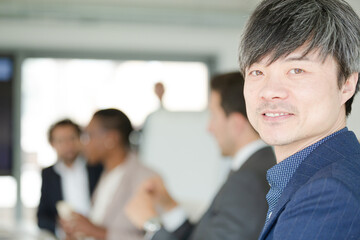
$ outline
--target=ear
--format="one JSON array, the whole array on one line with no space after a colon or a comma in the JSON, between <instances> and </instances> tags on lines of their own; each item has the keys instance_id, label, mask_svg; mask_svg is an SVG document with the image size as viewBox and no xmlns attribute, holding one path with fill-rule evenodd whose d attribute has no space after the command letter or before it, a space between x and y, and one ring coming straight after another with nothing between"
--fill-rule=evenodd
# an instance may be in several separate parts
<instances>
[{"instance_id":1,"label":"ear","mask_svg":"<svg viewBox=\"0 0 360 240\"><path fill-rule=\"evenodd\" d=\"M354 73L350 75L350 76L345 82L342 87L342 104L344 104L354 95L356 88L357 83L358 81L359 73Z\"/></svg>"},{"instance_id":2,"label":"ear","mask_svg":"<svg viewBox=\"0 0 360 240\"><path fill-rule=\"evenodd\" d=\"M106 149L110 149L109 150L114 148L117 142L117 134L113 131L109 131L108 130L107 135L103 143Z\"/></svg>"},{"instance_id":3,"label":"ear","mask_svg":"<svg viewBox=\"0 0 360 240\"><path fill-rule=\"evenodd\" d=\"M105 148L109 150L114 148L115 145L113 140L111 139L106 139L103 143Z\"/></svg>"}]
</instances>

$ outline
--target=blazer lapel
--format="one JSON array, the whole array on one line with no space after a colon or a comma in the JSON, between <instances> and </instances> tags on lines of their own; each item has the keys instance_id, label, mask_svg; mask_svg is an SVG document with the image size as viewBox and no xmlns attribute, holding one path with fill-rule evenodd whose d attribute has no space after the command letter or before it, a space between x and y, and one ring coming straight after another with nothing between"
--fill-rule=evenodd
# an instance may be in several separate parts
<instances>
[{"instance_id":1,"label":"blazer lapel","mask_svg":"<svg viewBox=\"0 0 360 240\"><path fill-rule=\"evenodd\" d=\"M354 146L354 142L358 144L357 140L353 132L347 131L348 132L341 133L331 138L322 144L317 148L301 163L299 167L296 171L282 194L271 215L269 221L265 225L259 238L261 240L265 239L270 232L277 220L281 213L285 208L287 203L291 200L292 195L302 186L317 172L321 169L334 162L345 158L343 152L351 152L355 149ZM336 151L340 149L342 151Z\"/></svg>"},{"instance_id":2,"label":"blazer lapel","mask_svg":"<svg viewBox=\"0 0 360 240\"><path fill-rule=\"evenodd\" d=\"M53 195L54 203L55 201L54 207L57 201L65 200L63 198L62 185L61 178L58 172L56 171L54 165L51 169L51 176L50 174L51 179L48 179L50 184L49 185L51 186L48 192Z\"/></svg>"}]
</instances>

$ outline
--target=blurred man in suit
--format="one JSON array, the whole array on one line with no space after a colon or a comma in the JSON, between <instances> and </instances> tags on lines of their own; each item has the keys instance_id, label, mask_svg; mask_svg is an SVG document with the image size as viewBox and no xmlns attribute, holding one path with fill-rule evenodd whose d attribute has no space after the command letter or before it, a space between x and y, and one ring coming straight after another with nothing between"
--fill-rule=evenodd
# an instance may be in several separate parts
<instances>
[{"instance_id":1,"label":"blurred man in suit","mask_svg":"<svg viewBox=\"0 0 360 240\"><path fill-rule=\"evenodd\" d=\"M74 213L70 220L62 219L61 223L67 234L69 240L81 236L91 237L96 239L119 240L117 239L136 240L144 239L144 232L137 229L126 217L123 209L125 205L142 182L147 178L156 176L154 172L141 164L131 150L129 138L130 134L133 130L131 123L127 116L119 110L115 109L106 109L96 112L87 127L84 136L85 154L91 164L102 163L104 167L104 171L96 188L93 198L93 204L88 218L82 214Z\"/></svg>"},{"instance_id":2,"label":"blurred man in suit","mask_svg":"<svg viewBox=\"0 0 360 240\"><path fill-rule=\"evenodd\" d=\"M50 128L48 134L48 140L56 152L58 160L55 165L45 168L42 172L42 179L41 198L37 213L39 227L50 231L54 233L57 227L57 223L58 213L56 207L57 202L62 201L66 202L76 211L86 215L89 211L91 202L90 197L100 176L102 169L100 166L88 166L85 160L80 153L81 148L80 139L81 129L77 124L68 119L66 119L53 124Z\"/></svg>"},{"instance_id":3,"label":"blurred man in suit","mask_svg":"<svg viewBox=\"0 0 360 240\"><path fill-rule=\"evenodd\" d=\"M343 0L265 0L257 7L248 24L240 46L240 66L245 78L244 92L249 120L263 140L274 147L278 164L266 173L271 189L267 195L269 208L266 223L259 239L305 239L360 239L360 146L354 134L346 128L346 118L350 113L354 96L359 88L360 54L360 19L351 7Z\"/></svg>"},{"instance_id":4,"label":"blurred man in suit","mask_svg":"<svg viewBox=\"0 0 360 240\"><path fill-rule=\"evenodd\" d=\"M228 239L257 239L265 219L267 208L265 197L269 187L266 181L266 171L275 164L275 157L271 148L262 142L247 120L243 91L243 76L238 72L215 76L211 82L210 111L209 131L215 136L223 155L232 157L232 169L226 181L214 199L210 207L197 224L193 224L188 221L184 212L167 192L161 179L157 178L144 183L127 207L127 213L129 217L138 227L147 231L147 238L155 240L162 240L191 239L195 240ZM157 216L156 209L157 205L162 208L161 223Z\"/></svg>"}]
</instances>

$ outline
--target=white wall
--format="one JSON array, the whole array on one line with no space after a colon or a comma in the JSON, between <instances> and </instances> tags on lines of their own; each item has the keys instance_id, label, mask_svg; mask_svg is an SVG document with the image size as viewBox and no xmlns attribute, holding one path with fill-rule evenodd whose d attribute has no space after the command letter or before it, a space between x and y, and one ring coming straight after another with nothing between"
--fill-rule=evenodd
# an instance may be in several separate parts
<instances>
[{"instance_id":1,"label":"white wall","mask_svg":"<svg viewBox=\"0 0 360 240\"><path fill-rule=\"evenodd\" d=\"M140 24L131 24L104 22L103 23L95 22L80 22L28 20L3 20L0 21L0 49L20 49L60 51L93 52L131 52L139 54L146 53L193 55L205 55L214 56L217 61L215 72L220 72L231 71L237 68L237 53L242 27L236 28L234 27L228 28L216 26L212 27L208 27L183 25L162 25ZM360 137L360 98L356 97L353 107L353 112L348 121L350 129L353 129ZM243 26L247 18L245 15L242 22L239 22L239 26Z\"/></svg>"},{"instance_id":2,"label":"white wall","mask_svg":"<svg viewBox=\"0 0 360 240\"><path fill-rule=\"evenodd\" d=\"M175 25L169 25L131 24L113 23L69 22L30 20L2 20L0 23L0 29L2 34L0 38L0 48L47 50L53 50L82 51L123 52L168 54L211 55L216 57L218 62L217 71L224 71L237 69L237 51L241 28L199 27ZM238 25L242 26L243 22Z\"/></svg>"}]
</instances>

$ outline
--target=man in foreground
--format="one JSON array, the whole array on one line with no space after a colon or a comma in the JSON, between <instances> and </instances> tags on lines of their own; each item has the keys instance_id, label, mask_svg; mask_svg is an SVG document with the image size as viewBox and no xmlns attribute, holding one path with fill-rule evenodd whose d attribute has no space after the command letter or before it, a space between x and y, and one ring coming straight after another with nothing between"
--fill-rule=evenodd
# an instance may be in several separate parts
<instances>
[{"instance_id":1,"label":"man in foreground","mask_svg":"<svg viewBox=\"0 0 360 240\"><path fill-rule=\"evenodd\" d=\"M240 67L245 77L244 93L250 122L266 143L273 145L278 164L267 172L267 178L271 187L267 197L269 208L266 221L260 239L359 239L360 233L360 146L354 134L346 128L346 118L350 113L354 95L359 90L360 50L360 21L354 10L343 0L265 0L256 8L247 25L240 47Z\"/></svg>"}]
</instances>

